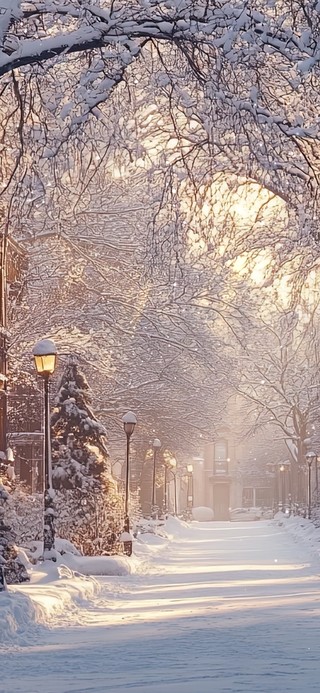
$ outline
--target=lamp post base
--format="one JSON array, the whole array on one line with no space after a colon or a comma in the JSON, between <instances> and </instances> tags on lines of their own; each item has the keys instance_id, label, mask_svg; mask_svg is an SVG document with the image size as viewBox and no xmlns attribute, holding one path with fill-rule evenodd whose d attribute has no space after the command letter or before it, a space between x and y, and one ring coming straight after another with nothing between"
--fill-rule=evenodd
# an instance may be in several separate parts
<instances>
[{"instance_id":1,"label":"lamp post base","mask_svg":"<svg viewBox=\"0 0 320 693\"><path fill-rule=\"evenodd\" d=\"M52 489L46 489L44 495L44 541L43 560L51 560L56 561L55 548L55 539L54 522L55 514Z\"/></svg>"},{"instance_id":2,"label":"lamp post base","mask_svg":"<svg viewBox=\"0 0 320 693\"><path fill-rule=\"evenodd\" d=\"M132 545L132 541L128 539L124 541L124 551L125 555L130 556L132 555L133 546ZM130 536L130 523L128 514L125 518L124 525L124 534L129 534Z\"/></svg>"}]
</instances>

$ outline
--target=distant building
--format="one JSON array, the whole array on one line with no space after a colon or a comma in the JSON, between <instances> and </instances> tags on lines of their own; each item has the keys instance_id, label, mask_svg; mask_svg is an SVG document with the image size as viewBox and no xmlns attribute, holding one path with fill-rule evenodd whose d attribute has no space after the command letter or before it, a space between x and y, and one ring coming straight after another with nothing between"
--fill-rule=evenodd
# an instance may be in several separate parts
<instances>
[{"instance_id":1,"label":"distant building","mask_svg":"<svg viewBox=\"0 0 320 693\"><path fill-rule=\"evenodd\" d=\"M241 504L241 486L235 451L235 443L231 431L228 427L222 427L217 432L215 440L204 447L204 462L203 466L204 488L204 496L202 504L213 509L215 520L229 520L229 507L239 507Z\"/></svg>"},{"instance_id":2,"label":"distant building","mask_svg":"<svg viewBox=\"0 0 320 693\"><path fill-rule=\"evenodd\" d=\"M210 443L204 446L202 457L194 459L199 461L194 465L195 505L202 505L214 509L214 520L229 520L229 509L245 507L260 507L269 508L273 507L279 495L277 475L270 473L270 465L277 465L279 460L284 460L287 453L284 443L280 441L272 450L271 441L264 433L239 441L236 432L227 426L222 426L216 433L215 439Z\"/></svg>"},{"instance_id":3,"label":"distant building","mask_svg":"<svg viewBox=\"0 0 320 693\"><path fill-rule=\"evenodd\" d=\"M7 413L8 409L7 402L7 368L9 336L8 327L8 317L12 318L12 314L16 305L20 302L22 295L23 281L27 268L27 257L24 249L15 241L4 233L0 234L0 379L1 383L0 406L0 451L2 457L5 457L8 445L7 436Z\"/></svg>"},{"instance_id":4,"label":"distant building","mask_svg":"<svg viewBox=\"0 0 320 693\"><path fill-rule=\"evenodd\" d=\"M28 267L27 254L24 248L12 238L2 233L0 237L0 383L2 387L0 393L0 457L5 460L11 456L14 449L14 467L15 475L27 484L30 490L34 491L42 487L42 475L43 435L41 431L41 405L42 399L35 387L19 384L15 386L8 381L8 348L10 344L10 334L8 327L14 319L15 309L22 300L24 281Z\"/></svg>"}]
</instances>

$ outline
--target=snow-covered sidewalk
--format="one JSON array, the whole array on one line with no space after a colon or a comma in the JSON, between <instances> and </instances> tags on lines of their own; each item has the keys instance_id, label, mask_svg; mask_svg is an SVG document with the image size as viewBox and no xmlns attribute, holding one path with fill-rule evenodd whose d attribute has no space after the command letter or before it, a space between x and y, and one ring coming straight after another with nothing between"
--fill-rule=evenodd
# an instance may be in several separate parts
<instances>
[{"instance_id":1,"label":"snow-covered sidewalk","mask_svg":"<svg viewBox=\"0 0 320 693\"><path fill-rule=\"evenodd\" d=\"M0 693L123 693L129 690L139 693L217 693L300 693L304 688L313 693L319 690L320 591L319 586L320 560L316 550L319 530L312 529L307 521L299 519L285 520L278 518L273 521L237 523L194 523L189 527L173 519L167 524L167 538L142 535L135 547L134 572L120 576L87 578L72 574L60 567L60 576L35 574L31 584L10 589L8 595L0 595L0 610L15 602L25 616L24 621L15 618L21 630L8 629L9 639L2 638ZM28 600L29 618L20 601Z\"/></svg>"},{"instance_id":2,"label":"snow-covered sidewalk","mask_svg":"<svg viewBox=\"0 0 320 693\"><path fill-rule=\"evenodd\" d=\"M95 576L103 575L114 576L128 575L141 569L141 561L134 556L130 560L124 556L101 556L85 557L70 553L59 556L57 562L48 561L43 564L31 565L25 553L20 550L20 555L28 569L31 578L30 583L23 583L19 585L9 586L6 592L0 594L0 648L9 647L12 643L19 646L29 644L31 635L36 636L37 632L42 632L41 626L51 628L56 624L61 625L62 615L70 620L71 613L80 612L86 605L100 594L101 587Z\"/></svg>"}]
</instances>

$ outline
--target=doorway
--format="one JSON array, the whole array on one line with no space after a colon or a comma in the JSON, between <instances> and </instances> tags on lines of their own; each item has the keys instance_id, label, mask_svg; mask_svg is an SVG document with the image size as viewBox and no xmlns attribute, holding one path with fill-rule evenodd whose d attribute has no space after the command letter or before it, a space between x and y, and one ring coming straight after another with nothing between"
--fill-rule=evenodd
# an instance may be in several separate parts
<instances>
[{"instance_id":1,"label":"doorway","mask_svg":"<svg viewBox=\"0 0 320 693\"><path fill-rule=\"evenodd\" d=\"M220 521L229 520L230 494L230 488L229 483L218 483L213 486L213 500L214 520Z\"/></svg>"}]
</instances>

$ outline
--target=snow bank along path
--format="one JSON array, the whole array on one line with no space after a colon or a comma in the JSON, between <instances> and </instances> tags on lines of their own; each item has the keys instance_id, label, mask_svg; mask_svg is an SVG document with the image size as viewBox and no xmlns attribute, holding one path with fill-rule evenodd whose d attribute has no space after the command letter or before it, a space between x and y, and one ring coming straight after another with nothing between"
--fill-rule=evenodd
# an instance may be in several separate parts
<instances>
[{"instance_id":1,"label":"snow bank along path","mask_svg":"<svg viewBox=\"0 0 320 693\"><path fill-rule=\"evenodd\" d=\"M54 616L51 631L41 626L41 636L22 646L11 646L0 658L0 693L153 693L293 693L319 693L320 669L320 559L302 538L293 536L276 521L266 522L192 524L190 528L172 524L173 541L157 540L148 547L148 538L145 534L137 548L143 556L148 555L153 567L144 573L108 578L96 578L101 587L75 608ZM18 594L26 594L29 587L24 587Z\"/></svg>"}]
</instances>

